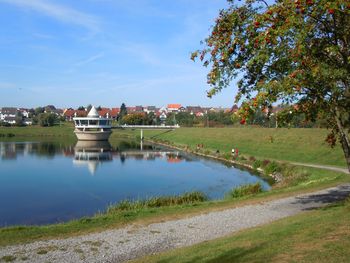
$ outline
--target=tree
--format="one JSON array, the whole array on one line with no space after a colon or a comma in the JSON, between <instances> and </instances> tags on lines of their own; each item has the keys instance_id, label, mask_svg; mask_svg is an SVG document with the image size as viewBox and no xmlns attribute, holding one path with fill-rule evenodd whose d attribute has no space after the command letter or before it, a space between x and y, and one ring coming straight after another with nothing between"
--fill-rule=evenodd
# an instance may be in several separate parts
<instances>
[{"instance_id":1,"label":"tree","mask_svg":"<svg viewBox=\"0 0 350 263\"><path fill-rule=\"evenodd\" d=\"M79 105L78 110L83 111L85 110L85 107L84 106L80 106Z\"/></svg>"},{"instance_id":2,"label":"tree","mask_svg":"<svg viewBox=\"0 0 350 263\"><path fill-rule=\"evenodd\" d=\"M349 137L350 117L350 3L346 0L294 0L280 0L270 4L263 0L252 0L240 1L238 6L233 0L229 0L228 8L221 10L209 36L204 41L204 47L200 50L193 52L191 57L194 61L199 56L204 66L211 66L208 75L208 83L211 87L208 93L209 98L229 85L234 78L239 78L236 102L243 101L245 106L239 112L241 122L245 122L258 107L270 109L273 103L279 102L296 105L292 110L304 113L306 119L314 121L319 113L324 115L331 131L326 140L333 147L339 138L350 171L350 142Z\"/></svg>"},{"instance_id":3,"label":"tree","mask_svg":"<svg viewBox=\"0 0 350 263\"><path fill-rule=\"evenodd\" d=\"M56 114L52 113L40 113L38 116L38 121L39 125L44 127L49 126L53 126L57 120L57 118Z\"/></svg>"},{"instance_id":4,"label":"tree","mask_svg":"<svg viewBox=\"0 0 350 263\"><path fill-rule=\"evenodd\" d=\"M23 126L23 117L21 112L19 111L18 111L15 118L15 125L18 126Z\"/></svg>"},{"instance_id":5,"label":"tree","mask_svg":"<svg viewBox=\"0 0 350 263\"><path fill-rule=\"evenodd\" d=\"M142 113L136 113L132 114L129 114L124 116L121 121L122 121L123 124L134 125L143 125L147 122L147 118L146 114Z\"/></svg>"},{"instance_id":6,"label":"tree","mask_svg":"<svg viewBox=\"0 0 350 263\"><path fill-rule=\"evenodd\" d=\"M37 107L37 109L36 107L34 111L36 116L40 114L40 113L44 113L44 110L46 110L42 107Z\"/></svg>"},{"instance_id":7,"label":"tree","mask_svg":"<svg viewBox=\"0 0 350 263\"><path fill-rule=\"evenodd\" d=\"M127 115L127 109L125 103L122 103L121 105L119 114L118 119L120 120L124 119L122 118Z\"/></svg>"}]
</instances>

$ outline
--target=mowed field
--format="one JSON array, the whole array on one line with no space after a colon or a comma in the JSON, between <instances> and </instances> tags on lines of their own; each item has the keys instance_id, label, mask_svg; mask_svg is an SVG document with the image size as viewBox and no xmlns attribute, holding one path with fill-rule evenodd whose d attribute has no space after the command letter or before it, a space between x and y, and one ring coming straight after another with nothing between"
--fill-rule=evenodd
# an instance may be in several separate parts
<instances>
[{"instance_id":1,"label":"mowed field","mask_svg":"<svg viewBox=\"0 0 350 263\"><path fill-rule=\"evenodd\" d=\"M263 159L272 159L314 164L319 164L343 167L346 167L345 159L339 142L333 149L324 141L329 131L325 129L306 129L296 128L292 129L282 128L267 128L245 127L243 128L181 128L170 132L146 130L144 134L145 138L165 140L183 146L187 145L193 149L199 144L203 144L205 149L223 152L230 152L232 148L238 148L240 153L245 155Z\"/></svg>"}]
</instances>

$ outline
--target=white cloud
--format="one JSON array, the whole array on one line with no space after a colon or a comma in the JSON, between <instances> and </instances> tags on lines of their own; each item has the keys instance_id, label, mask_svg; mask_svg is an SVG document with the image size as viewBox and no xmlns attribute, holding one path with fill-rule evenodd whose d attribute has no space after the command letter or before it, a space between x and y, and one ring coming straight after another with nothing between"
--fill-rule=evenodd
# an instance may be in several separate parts
<instances>
[{"instance_id":1,"label":"white cloud","mask_svg":"<svg viewBox=\"0 0 350 263\"><path fill-rule=\"evenodd\" d=\"M0 2L14 5L20 8L32 10L55 19L63 23L72 24L83 27L91 31L96 32L99 30L99 23L96 17L76 10L62 5L55 4L49 1L45 0L0 0Z\"/></svg>"},{"instance_id":2,"label":"white cloud","mask_svg":"<svg viewBox=\"0 0 350 263\"><path fill-rule=\"evenodd\" d=\"M73 66L78 67L79 67L93 62L103 57L104 57L104 53L100 53L98 54L97 54L82 60L78 62Z\"/></svg>"}]
</instances>

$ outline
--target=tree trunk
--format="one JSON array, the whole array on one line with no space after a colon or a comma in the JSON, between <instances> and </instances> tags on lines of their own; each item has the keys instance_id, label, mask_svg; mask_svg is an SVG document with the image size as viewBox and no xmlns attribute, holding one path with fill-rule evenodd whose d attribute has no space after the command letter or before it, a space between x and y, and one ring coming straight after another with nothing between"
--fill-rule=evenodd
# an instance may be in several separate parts
<instances>
[{"instance_id":1,"label":"tree trunk","mask_svg":"<svg viewBox=\"0 0 350 263\"><path fill-rule=\"evenodd\" d=\"M345 157L349 172L350 172L350 140L347 132L345 128L344 128L340 118L340 115L337 109L336 110L336 114L335 118L338 130L339 137L341 145L342 145L343 152Z\"/></svg>"}]
</instances>

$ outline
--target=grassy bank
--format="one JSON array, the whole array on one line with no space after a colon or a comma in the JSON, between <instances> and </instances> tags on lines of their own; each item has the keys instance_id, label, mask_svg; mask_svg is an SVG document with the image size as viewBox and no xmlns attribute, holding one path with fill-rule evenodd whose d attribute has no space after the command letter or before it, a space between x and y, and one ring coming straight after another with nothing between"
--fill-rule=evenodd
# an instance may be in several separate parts
<instances>
[{"instance_id":1,"label":"grassy bank","mask_svg":"<svg viewBox=\"0 0 350 263\"><path fill-rule=\"evenodd\" d=\"M173 131L145 130L143 135L148 139L157 140L165 142L169 142L181 146L187 146L194 150L197 144L203 144L205 150L215 151L218 150L222 153L230 153L232 148L238 148L240 153L247 156L253 156L260 159L267 158L295 162L319 164L346 167L346 165L341 147L338 145L334 148L330 148L324 140L328 132L326 129L289 129L281 128L275 129L251 127L245 127L243 128L181 128ZM60 126L46 127L33 126L29 127L0 127L0 134L11 134L17 137L68 137L75 138L73 131L73 124L66 122ZM139 136L139 131L114 130L112 135L111 140L126 136Z\"/></svg>"},{"instance_id":2,"label":"grassy bank","mask_svg":"<svg viewBox=\"0 0 350 263\"><path fill-rule=\"evenodd\" d=\"M348 200L329 207L308 212L272 223L264 226L242 231L237 234L185 248L175 250L161 254L140 259L136 262L250 262L349 262L350 254L350 198Z\"/></svg>"},{"instance_id":3,"label":"grassy bank","mask_svg":"<svg viewBox=\"0 0 350 263\"><path fill-rule=\"evenodd\" d=\"M170 132L146 130L143 135L148 139L156 140L175 144L183 147L187 146L194 151L197 144L203 144L203 150L216 151L230 153L232 148L238 148L240 153L247 156L253 156L260 159L268 158L278 160L283 160L293 162L310 163L346 167L344 156L341 148L339 144L334 148L329 147L324 140L328 132L326 129L288 129L282 128L274 129L249 127L243 128L181 128Z\"/></svg>"},{"instance_id":4,"label":"grassy bank","mask_svg":"<svg viewBox=\"0 0 350 263\"><path fill-rule=\"evenodd\" d=\"M183 202L186 198L179 198L176 202L174 198L167 201L154 199L149 202L141 202L137 204L128 203L120 206L112 207L104 212L91 217L60 224L55 224L44 226L22 226L16 227L0 228L0 246L4 246L13 244L31 242L37 240L46 240L52 238L60 238L105 230L109 228L115 228L124 226L131 223L142 224L147 224L185 217L186 216L196 215L204 212L220 210L244 205L248 204L252 204L277 198L285 197L294 194L312 191L336 185L342 183L350 181L350 176L340 173L312 168L298 168L304 170L308 175L307 179L300 182L290 187L278 187L272 191L259 193L253 192L254 195L244 195L238 198L231 198L220 200L205 201L200 195L196 195L188 201Z\"/></svg>"},{"instance_id":5,"label":"grassy bank","mask_svg":"<svg viewBox=\"0 0 350 263\"><path fill-rule=\"evenodd\" d=\"M0 135L4 135L4 137L30 137L28 138L35 137L52 137L56 138L61 137L70 137L75 138L75 136L73 132L74 128L74 124L69 122L65 122L60 125L58 125L50 127L42 127L37 125L21 127L0 127ZM7 135L12 134L9 136Z\"/></svg>"}]
</instances>

